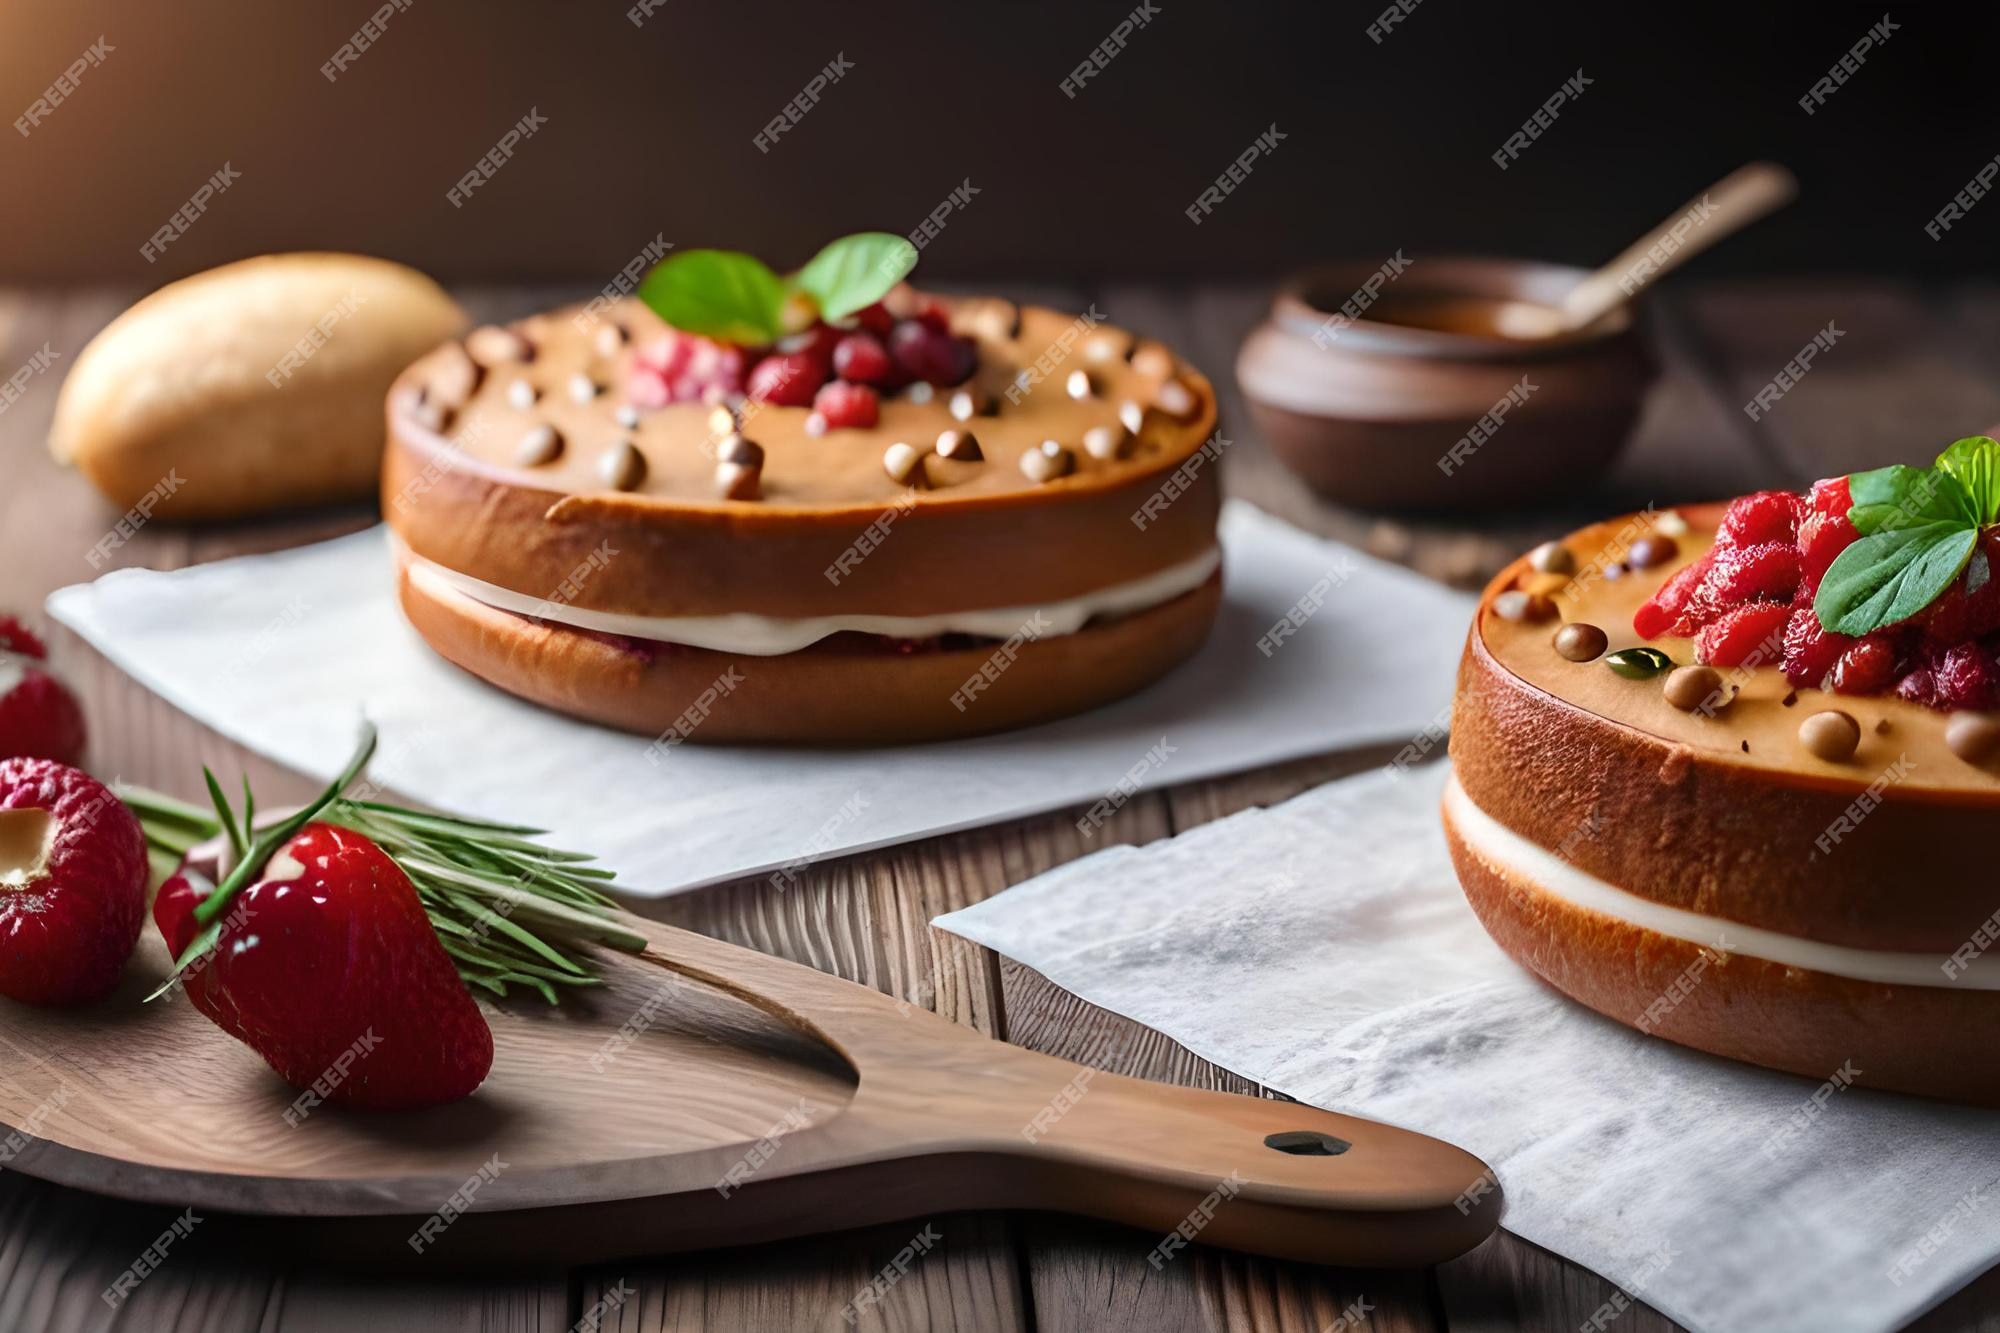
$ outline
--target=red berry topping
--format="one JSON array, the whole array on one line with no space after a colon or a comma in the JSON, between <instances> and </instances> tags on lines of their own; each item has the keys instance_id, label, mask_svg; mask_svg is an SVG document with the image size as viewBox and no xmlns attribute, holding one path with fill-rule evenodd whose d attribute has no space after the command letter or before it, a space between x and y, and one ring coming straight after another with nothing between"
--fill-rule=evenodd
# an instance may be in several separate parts
<instances>
[{"instance_id":1,"label":"red berry topping","mask_svg":"<svg viewBox=\"0 0 2000 1333\"><path fill-rule=\"evenodd\" d=\"M1644 638L1651 639L1674 630L1690 599L1708 572L1713 556L1704 556L1677 572L1634 614L1633 629Z\"/></svg>"},{"instance_id":2,"label":"red berry topping","mask_svg":"<svg viewBox=\"0 0 2000 1333\"><path fill-rule=\"evenodd\" d=\"M223 912L221 937L204 964L182 975L194 1007L255 1051L285 1080L303 1089L339 1067L347 1072L324 1096L330 1101L370 1109L412 1109L466 1097L485 1079L493 1059L492 1033L441 944L405 872L369 838L335 826L312 823L290 840ZM161 889L154 906L154 921L177 958L198 932L192 911L215 887L184 865Z\"/></svg>"},{"instance_id":3,"label":"red berry topping","mask_svg":"<svg viewBox=\"0 0 2000 1333\"><path fill-rule=\"evenodd\" d=\"M1965 710L1986 710L1993 707L2000 680L1988 655L1975 644L1965 643L1948 648L1934 668L1936 707Z\"/></svg>"},{"instance_id":4,"label":"red berry topping","mask_svg":"<svg viewBox=\"0 0 2000 1333\"><path fill-rule=\"evenodd\" d=\"M1989 530L1982 534L1980 545L1975 548L1958 580L1919 617L1928 640L1946 644L1962 642L2000 630L2000 582L1994 579L1995 562L2000 560L2000 530Z\"/></svg>"},{"instance_id":5,"label":"red berry topping","mask_svg":"<svg viewBox=\"0 0 2000 1333\"><path fill-rule=\"evenodd\" d=\"M851 318L854 324L880 338L886 338L892 330L896 321L894 316L880 301L856 312Z\"/></svg>"},{"instance_id":6,"label":"red berry topping","mask_svg":"<svg viewBox=\"0 0 2000 1333\"><path fill-rule=\"evenodd\" d=\"M1860 537L1846 515L1852 504L1847 478L1840 477L1815 482L1806 501L1805 510L1798 524L1797 543L1800 554L1801 583L1808 594L1816 594L1821 578L1840 551Z\"/></svg>"},{"instance_id":7,"label":"red berry topping","mask_svg":"<svg viewBox=\"0 0 2000 1333\"><path fill-rule=\"evenodd\" d=\"M1701 588L1723 605L1759 599L1789 601L1799 585L1799 554L1790 543L1771 541L1740 547L1719 547L1714 554L1714 563Z\"/></svg>"},{"instance_id":8,"label":"red berry topping","mask_svg":"<svg viewBox=\"0 0 2000 1333\"><path fill-rule=\"evenodd\" d=\"M1785 673L1789 682L1798 686L1819 687L1842 655L1858 641L1850 637L1825 630L1809 602L1793 609L1785 631L1783 657Z\"/></svg>"},{"instance_id":9,"label":"red berry topping","mask_svg":"<svg viewBox=\"0 0 2000 1333\"><path fill-rule=\"evenodd\" d=\"M829 382L820 388L813 401L813 408L824 417L830 428L871 428L877 424L879 415L879 400L876 391L867 385L847 383L838 380Z\"/></svg>"},{"instance_id":10,"label":"red berry topping","mask_svg":"<svg viewBox=\"0 0 2000 1333\"><path fill-rule=\"evenodd\" d=\"M899 322L890 335L888 350L897 367L909 378L923 380L939 387L953 386L969 378L976 366L977 352L974 340L953 336L945 329L920 317Z\"/></svg>"},{"instance_id":11,"label":"red berry topping","mask_svg":"<svg viewBox=\"0 0 2000 1333\"><path fill-rule=\"evenodd\" d=\"M874 334L863 331L848 334L835 345L832 354L832 369L840 378L855 384L881 386L890 382L896 371L887 350Z\"/></svg>"},{"instance_id":12,"label":"red berry topping","mask_svg":"<svg viewBox=\"0 0 2000 1333\"><path fill-rule=\"evenodd\" d=\"M1728 667L1771 665L1780 661L1784 631L1792 612L1788 604L1756 602L1730 609L1702 630L1696 640L1696 660L1711 665Z\"/></svg>"},{"instance_id":13,"label":"red berry topping","mask_svg":"<svg viewBox=\"0 0 2000 1333\"><path fill-rule=\"evenodd\" d=\"M809 406L817 391L827 378L828 364L812 351L768 355L751 370L745 391L748 397L775 406Z\"/></svg>"},{"instance_id":14,"label":"red berry topping","mask_svg":"<svg viewBox=\"0 0 2000 1333\"><path fill-rule=\"evenodd\" d=\"M47 653L44 643L14 615L0 616L0 649L36 659L46 659Z\"/></svg>"},{"instance_id":15,"label":"red berry topping","mask_svg":"<svg viewBox=\"0 0 2000 1333\"><path fill-rule=\"evenodd\" d=\"M115 987L134 947L143 918L148 871L145 837L135 817L109 790L79 769L42 759L13 758L0 762L0 994L35 1005L72 1005L98 998Z\"/></svg>"},{"instance_id":16,"label":"red berry topping","mask_svg":"<svg viewBox=\"0 0 2000 1333\"><path fill-rule=\"evenodd\" d=\"M638 349L633 358L626 387L629 400L640 407L654 408L677 402L701 401L712 394L731 395L742 393L747 356L741 348L670 329L654 341Z\"/></svg>"},{"instance_id":17,"label":"red berry topping","mask_svg":"<svg viewBox=\"0 0 2000 1333\"><path fill-rule=\"evenodd\" d=\"M1891 634L1879 631L1861 638L1844 652L1826 678L1825 687L1839 693L1854 695L1876 694L1886 689L1895 678L1896 654Z\"/></svg>"},{"instance_id":18,"label":"red berry topping","mask_svg":"<svg viewBox=\"0 0 2000 1333\"><path fill-rule=\"evenodd\" d=\"M1754 493L1738 498L1729 505L1718 531L1717 544L1747 546L1768 542L1794 543L1803 505L1799 497L1791 492L1774 490Z\"/></svg>"}]
</instances>

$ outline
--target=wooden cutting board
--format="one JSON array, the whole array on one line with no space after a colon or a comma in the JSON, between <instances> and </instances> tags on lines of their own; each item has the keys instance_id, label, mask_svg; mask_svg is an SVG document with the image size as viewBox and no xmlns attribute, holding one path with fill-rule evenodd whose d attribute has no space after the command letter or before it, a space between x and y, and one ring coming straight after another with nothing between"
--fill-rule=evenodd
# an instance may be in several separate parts
<instances>
[{"instance_id":1,"label":"wooden cutting board","mask_svg":"<svg viewBox=\"0 0 2000 1333\"><path fill-rule=\"evenodd\" d=\"M551 1008L534 998L484 1005L497 1043L493 1074L473 1098L422 1113L382 1114L312 1106L177 994L144 1003L169 966L150 924L123 987L102 1004L68 1013L0 1003L0 1126L0 1166L116 1197L224 1212L313 1219L315 1255L370 1263L489 1264L521 1260L570 1263L751 1242L964 1209L1029 1208L1081 1213L1168 1234L1273 1256L1358 1266L1435 1264L1477 1245L1497 1224L1501 1199L1484 1164L1462 1150L1412 1132L1281 1101L1141 1082L1009 1046L877 992L787 961L656 923L633 922L652 942L643 956L603 955L607 984Z\"/></svg>"}]
</instances>

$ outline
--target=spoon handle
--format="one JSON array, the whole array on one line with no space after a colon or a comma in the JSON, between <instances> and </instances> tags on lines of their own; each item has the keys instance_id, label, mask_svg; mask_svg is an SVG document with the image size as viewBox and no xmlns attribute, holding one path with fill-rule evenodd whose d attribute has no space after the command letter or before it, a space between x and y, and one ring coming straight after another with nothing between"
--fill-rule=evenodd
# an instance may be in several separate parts
<instances>
[{"instance_id":1,"label":"spoon handle","mask_svg":"<svg viewBox=\"0 0 2000 1333\"><path fill-rule=\"evenodd\" d=\"M1797 183L1791 172L1772 162L1754 162L1736 170L1681 208L1571 290L1562 305L1562 322L1569 328L1584 327L1638 293L1697 254L1788 203L1796 195Z\"/></svg>"}]
</instances>

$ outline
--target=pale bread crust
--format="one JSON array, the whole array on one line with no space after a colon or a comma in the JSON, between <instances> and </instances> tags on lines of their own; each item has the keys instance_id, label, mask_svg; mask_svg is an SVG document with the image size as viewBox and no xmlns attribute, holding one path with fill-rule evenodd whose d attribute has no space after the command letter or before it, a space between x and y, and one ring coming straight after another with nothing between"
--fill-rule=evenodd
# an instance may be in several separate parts
<instances>
[{"instance_id":1,"label":"pale bread crust","mask_svg":"<svg viewBox=\"0 0 2000 1333\"><path fill-rule=\"evenodd\" d=\"M1062 635L1024 642L989 684L958 709L951 699L994 658L998 644L904 655L819 648L761 658L679 646L651 653L624 648L596 637L490 608L454 590L436 593L409 580L406 558L398 572L398 595L410 624L446 659L503 690L561 712L655 739L690 718L681 735L688 743L885 744L943 739L1011 729L1086 711L1142 689L1191 656L1204 642L1221 603L1221 571L1197 588L1157 607Z\"/></svg>"},{"instance_id":2,"label":"pale bread crust","mask_svg":"<svg viewBox=\"0 0 2000 1333\"><path fill-rule=\"evenodd\" d=\"M312 253L263 256L220 267L167 285L119 316L79 354L60 392L50 442L55 456L78 467L112 504L124 510L154 492L151 514L178 519L208 519L367 497L376 487L383 450L382 400L404 366L463 328L466 316L436 282L402 265L363 256ZM266 377L332 314L324 339L274 384Z\"/></svg>"}]
</instances>

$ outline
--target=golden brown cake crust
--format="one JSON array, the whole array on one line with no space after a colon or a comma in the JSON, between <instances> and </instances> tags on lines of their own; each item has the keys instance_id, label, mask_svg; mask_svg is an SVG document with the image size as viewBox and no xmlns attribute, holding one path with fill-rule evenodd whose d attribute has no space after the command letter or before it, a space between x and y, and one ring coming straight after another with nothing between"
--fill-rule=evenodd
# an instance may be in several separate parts
<instances>
[{"instance_id":1,"label":"golden brown cake crust","mask_svg":"<svg viewBox=\"0 0 2000 1333\"><path fill-rule=\"evenodd\" d=\"M1462 888L1488 932L1510 956L1562 993L1619 1022L1699 1050L1823 1080L1851 1070L1855 1084L1991 1106L2000 1105L2000 1069L1991 1058L1990 1035L2000 1021L2000 992L1860 982L1735 954L1720 953L1576 907L1478 854L1463 840L1447 812L1446 834Z\"/></svg>"},{"instance_id":2,"label":"golden brown cake crust","mask_svg":"<svg viewBox=\"0 0 2000 1333\"><path fill-rule=\"evenodd\" d=\"M1146 687L1201 647L1221 602L1221 571L1192 591L1132 616L1088 624L1079 632L1020 643L991 681L967 696L966 687L1003 645L992 643L903 654L831 642L781 656L754 657L683 647L628 645L499 611L435 583L413 584L404 561L398 571L398 595L411 624L444 657L498 687L547 707L653 738L693 719L679 735L690 743L898 743L973 735L1047 721L1096 707Z\"/></svg>"}]
</instances>

